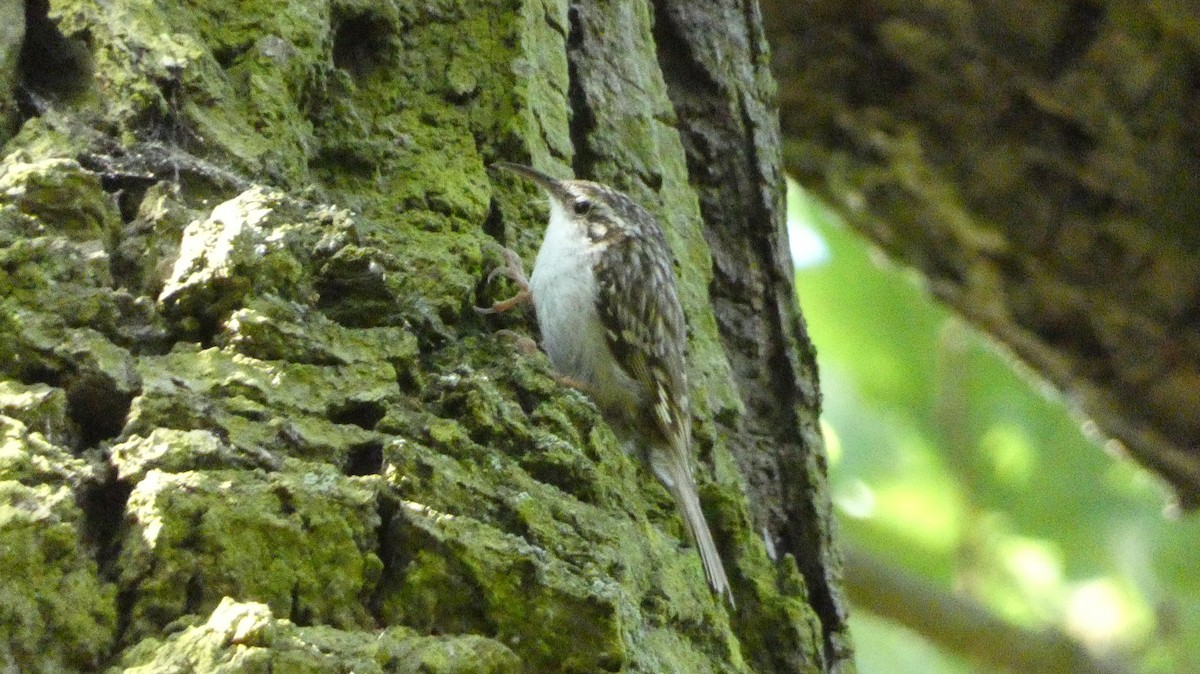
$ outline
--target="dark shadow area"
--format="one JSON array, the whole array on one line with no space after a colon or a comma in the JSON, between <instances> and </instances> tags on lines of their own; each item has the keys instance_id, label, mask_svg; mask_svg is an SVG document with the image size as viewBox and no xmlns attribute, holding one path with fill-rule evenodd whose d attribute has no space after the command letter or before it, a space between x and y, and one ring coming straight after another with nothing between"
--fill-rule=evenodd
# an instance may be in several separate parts
<instances>
[{"instance_id":1,"label":"dark shadow area","mask_svg":"<svg viewBox=\"0 0 1200 674\"><path fill-rule=\"evenodd\" d=\"M93 67L89 36L66 37L48 16L49 0L27 0L25 4L26 34L19 61L21 84L28 94L58 103L68 102L88 91L92 84ZM23 100L21 113L24 119L37 115L37 106Z\"/></svg>"}]
</instances>

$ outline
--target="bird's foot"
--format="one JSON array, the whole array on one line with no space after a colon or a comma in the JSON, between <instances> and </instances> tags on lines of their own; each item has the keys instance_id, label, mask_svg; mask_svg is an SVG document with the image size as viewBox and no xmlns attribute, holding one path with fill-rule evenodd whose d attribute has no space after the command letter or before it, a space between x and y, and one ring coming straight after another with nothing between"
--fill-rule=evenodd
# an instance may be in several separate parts
<instances>
[{"instance_id":1,"label":"bird's foot","mask_svg":"<svg viewBox=\"0 0 1200 674\"><path fill-rule=\"evenodd\" d=\"M496 245L505 263L490 271L485 281L485 285L490 283L498 276L503 276L514 282L519 288L518 293L512 297L504 300L496 301L489 307L474 307L480 315L489 315L503 312L530 301L532 297L529 287L529 281L525 274L522 260L514 250Z\"/></svg>"}]
</instances>

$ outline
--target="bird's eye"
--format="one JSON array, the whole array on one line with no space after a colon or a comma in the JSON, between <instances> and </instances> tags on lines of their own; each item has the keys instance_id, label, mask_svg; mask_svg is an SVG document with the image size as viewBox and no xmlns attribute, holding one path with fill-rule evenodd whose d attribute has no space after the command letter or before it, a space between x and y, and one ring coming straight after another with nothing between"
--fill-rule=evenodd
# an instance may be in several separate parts
<instances>
[{"instance_id":1,"label":"bird's eye","mask_svg":"<svg viewBox=\"0 0 1200 674\"><path fill-rule=\"evenodd\" d=\"M586 215L591 212L593 205L591 201L585 198L580 198L574 202L573 207L574 213L577 215Z\"/></svg>"}]
</instances>

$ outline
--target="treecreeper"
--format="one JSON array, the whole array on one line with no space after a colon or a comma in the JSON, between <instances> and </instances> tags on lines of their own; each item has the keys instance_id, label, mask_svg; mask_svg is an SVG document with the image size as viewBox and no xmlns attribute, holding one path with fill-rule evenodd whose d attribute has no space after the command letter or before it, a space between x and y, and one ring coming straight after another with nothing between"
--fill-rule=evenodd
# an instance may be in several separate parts
<instances>
[{"instance_id":1,"label":"treecreeper","mask_svg":"<svg viewBox=\"0 0 1200 674\"><path fill-rule=\"evenodd\" d=\"M492 272L510 277L522 289L515 297L494 304L480 313L503 311L532 298L544 348L554 368L593 400L619 437L645 460L657 478L672 494L698 552L712 590L735 605L728 578L700 504L691 464L691 423L685 365L685 322L665 235L657 219L628 196L605 185L585 180L558 180L524 165L502 162L492 167L511 171L536 183L549 196L550 218L530 279L526 280L519 256L505 249L506 266Z\"/></svg>"}]
</instances>

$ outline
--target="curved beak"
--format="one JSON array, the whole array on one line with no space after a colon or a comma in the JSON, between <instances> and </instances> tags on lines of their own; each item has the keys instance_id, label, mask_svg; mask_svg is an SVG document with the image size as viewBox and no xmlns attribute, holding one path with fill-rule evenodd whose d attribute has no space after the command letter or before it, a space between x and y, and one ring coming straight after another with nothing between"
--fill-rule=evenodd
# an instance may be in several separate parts
<instances>
[{"instance_id":1,"label":"curved beak","mask_svg":"<svg viewBox=\"0 0 1200 674\"><path fill-rule=\"evenodd\" d=\"M570 195L563 185L563 182L525 165L507 162L495 162L489 168L504 170L518 174L534 182L560 203L564 203L570 199Z\"/></svg>"}]
</instances>

